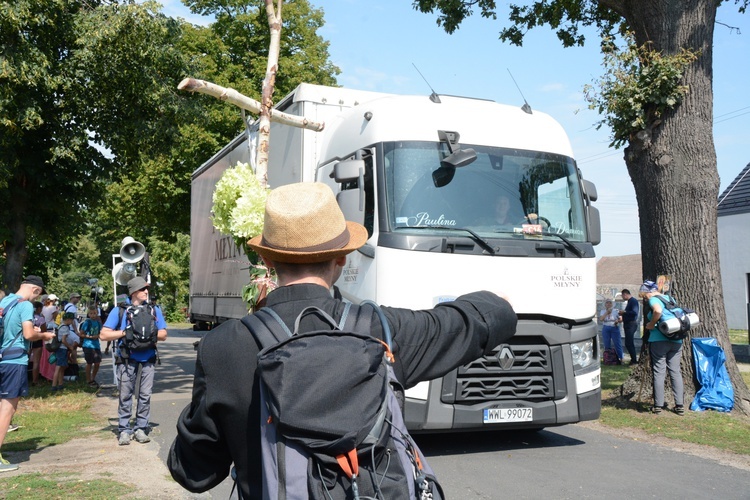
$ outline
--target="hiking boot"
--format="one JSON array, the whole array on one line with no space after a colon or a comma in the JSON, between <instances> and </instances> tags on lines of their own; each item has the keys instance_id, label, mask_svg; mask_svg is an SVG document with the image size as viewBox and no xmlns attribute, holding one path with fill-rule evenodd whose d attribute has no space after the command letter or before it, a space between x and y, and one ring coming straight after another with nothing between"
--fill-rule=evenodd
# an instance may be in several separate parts
<instances>
[{"instance_id":1,"label":"hiking boot","mask_svg":"<svg viewBox=\"0 0 750 500\"><path fill-rule=\"evenodd\" d=\"M10 463L9 461L5 459L0 454L0 473L5 472L13 471L18 469L20 465Z\"/></svg>"},{"instance_id":2,"label":"hiking boot","mask_svg":"<svg viewBox=\"0 0 750 500\"><path fill-rule=\"evenodd\" d=\"M675 414L679 415L680 416L684 416L685 412L684 407L683 405L676 405L674 409Z\"/></svg>"},{"instance_id":3,"label":"hiking boot","mask_svg":"<svg viewBox=\"0 0 750 500\"><path fill-rule=\"evenodd\" d=\"M659 414L662 412L663 408L660 406L653 406L651 409L651 413L655 414Z\"/></svg>"},{"instance_id":4,"label":"hiking boot","mask_svg":"<svg viewBox=\"0 0 750 500\"><path fill-rule=\"evenodd\" d=\"M126 431L122 431L119 436L118 440L118 444L121 445L129 445L133 437L132 433Z\"/></svg>"},{"instance_id":5,"label":"hiking boot","mask_svg":"<svg viewBox=\"0 0 750 500\"><path fill-rule=\"evenodd\" d=\"M142 443L146 443L150 442L150 439L146 433L141 429L137 429L134 434L134 437L137 442Z\"/></svg>"}]
</instances>

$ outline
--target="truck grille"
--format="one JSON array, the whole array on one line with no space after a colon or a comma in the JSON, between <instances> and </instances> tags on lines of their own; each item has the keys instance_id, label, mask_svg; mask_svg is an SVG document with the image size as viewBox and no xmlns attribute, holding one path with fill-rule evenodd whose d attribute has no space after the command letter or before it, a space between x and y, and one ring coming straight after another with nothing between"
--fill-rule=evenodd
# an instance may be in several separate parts
<instances>
[{"instance_id":1,"label":"truck grille","mask_svg":"<svg viewBox=\"0 0 750 500\"><path fill-rule=\"evenodd\" d=\"M477 402L491 400L516 399L539 400L551 399L554 394L554 385L552 371L552 364L549 347L545 345L535 345L531 346L515 345L510 347L514 356L513 365L507 369L502 369L496 352L478 359L459 368L457 372L456 402Z\"/></svg>"}]
</instances>

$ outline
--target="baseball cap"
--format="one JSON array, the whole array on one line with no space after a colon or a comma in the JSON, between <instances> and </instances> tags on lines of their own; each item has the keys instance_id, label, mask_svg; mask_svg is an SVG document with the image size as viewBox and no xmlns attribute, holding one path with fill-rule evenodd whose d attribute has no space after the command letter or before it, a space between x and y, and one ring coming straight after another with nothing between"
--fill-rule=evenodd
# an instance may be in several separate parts
<instances>
[{"instance_id":1,"label":"baseball cap","mask_svg":"<svg viewBox=\"0 0 750 500\"><path fill-rule=\"evenodd\" d=\"M652 281L648 280L647 280L641 285L640 290L640 292L654 292L658 291L658 287L656 283Z\"/></svg>"},{"instance_id":2,"label":"baseball cap","mask_svg":"<svg viewBox=\"0 0 750 500\"><path fill-rule=\"evenodd\" d=\"M82 297L81 296L81 294L76 292L74 292L70 294L69 299L78 298Z\"/></svg>"},{"instance_id":3,"label":"baseball cap","mask_svg":"<svg viewBox=\"0 0 750 500\"><path fill-rule=\"evenodd\" d=\"M58 297L54 294L50 294L49 296L48 294L47 300L53 301L57 301L58 299Z\"/></svg>"},{"instance_id":4,"label":"baseball cap","mask_svg":"<svg viewBox=\"0 0 750 500\"><path fill-rule=\"evenodd\" d=\"M42 290L42 294L46 293L43 280L38 276L34 275L29 275L22 280L22 284L31 284L31 285L40 287Z\"/></svg>"}]
</instances>

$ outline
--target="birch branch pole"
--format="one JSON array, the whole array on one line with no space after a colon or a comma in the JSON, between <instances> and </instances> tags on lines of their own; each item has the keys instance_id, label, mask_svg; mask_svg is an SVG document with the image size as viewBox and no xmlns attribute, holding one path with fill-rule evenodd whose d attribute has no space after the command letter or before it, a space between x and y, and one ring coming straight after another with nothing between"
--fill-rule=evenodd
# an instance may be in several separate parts
<instances>
[{"instance_id":1,"label":"birch branch pole","mask_svg":"<svg viewBox=\"0 0 750 500\"><path fill-rule=\"evenodd\" d=\"M256 154L256 175L264 189L267 185L267 177L270 131L270 125L272 121L295 127L307 129L319 132L323 130L324 123L312 122L303 117L288 114L274 110L272 98L275 86L275 79L278 67L282 21L281 13L283 0L277 0L277 7L274 9L274 0L265 0L265 5L270 31L270 42L266 75L263 82L261 97L261 102L245 96L234 89L220 86L203 80L188 78L182 80L178 86L179 90L208 94L246 110L259 115L258 147Z\"/></svg>"},{"instance_id":2,"label":"birch branch pole","mask_svg":"<svg viewBox=\"0 0 750 500\"><path fill-rule=\"evenodd\" d=\"M258 146L256 160L256 175L264 189L267 185L267 175L270 132L270 116L273 105L273 94L275 87L275 79L278 68L278 60L280 45L280 36L282 24L281 12L282 8L282 0L277 0L277 6L274 10L274 0L265 0L265 5L270 31L270 39L266 75L263 79L259 123Z\"/></svg>"},{"instance_id":3,"label":"birch branch pole","mask_svg":"<svg viewBox=\"0 0 750 500\"><path fill-rule=\"evenodd\" d=\"M261 103L240 93L234 89L225 87L203 80L191 78L184 78L178 86L179 90L202 93L233 104L240 108L255 114L259 114L261 109ZM271 108L270 117L271 121L287 125L319 132L324 129L324 123L310 121L300 116L287 114Z\"/></svg>"}]
</instances>

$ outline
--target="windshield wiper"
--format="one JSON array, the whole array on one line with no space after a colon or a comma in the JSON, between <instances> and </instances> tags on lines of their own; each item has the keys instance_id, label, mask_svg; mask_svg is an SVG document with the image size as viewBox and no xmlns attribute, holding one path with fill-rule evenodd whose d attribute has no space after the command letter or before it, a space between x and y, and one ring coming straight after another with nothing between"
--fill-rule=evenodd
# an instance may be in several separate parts
<instances>
[{"instance_id":1,"label":"windshield wiper","mask_svg":"<svg viewBox=\"0 0 750 500\"><path fill-rule=\"evenodd\" d=\"M465 232L470 234L472 239L481 247L485 250L492 255L495 255L495 250L490 246L488 242L471 229L465 228L445 226L427 225L422 225L418 226L409 226L408 229L434 229Z\"/></svg>"},{"instance_id":2,"label":"windshield wiper","mask_svg":"<svg viewBox=\"0 0 750 500\"><path fill-rule=\"evenodd\" d=\"M546 236L553 236L558 238L563 241L568 248L577 256L580 258L584 258L584 253L573 243L566 237L560 234L547 231L541 233Z\"/></svg>"}]
</instances>

